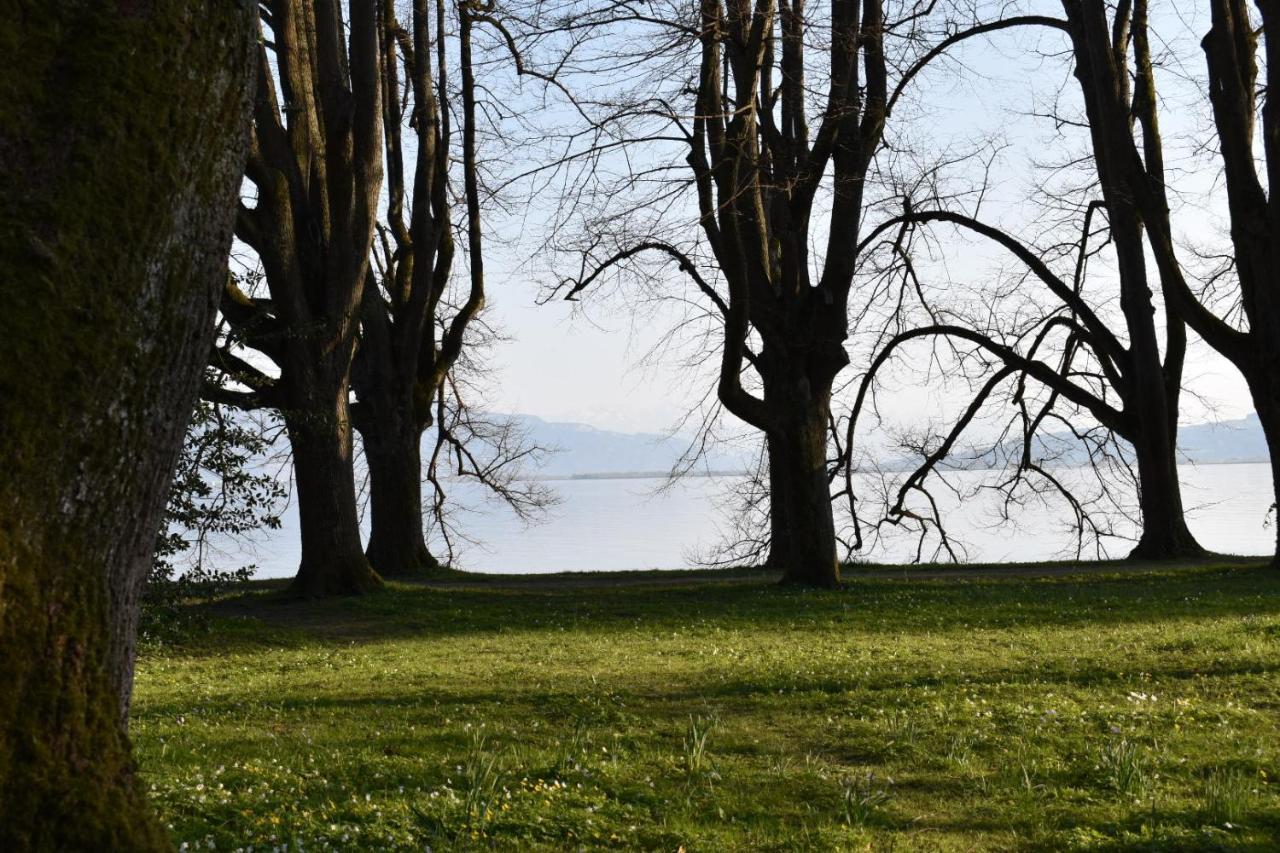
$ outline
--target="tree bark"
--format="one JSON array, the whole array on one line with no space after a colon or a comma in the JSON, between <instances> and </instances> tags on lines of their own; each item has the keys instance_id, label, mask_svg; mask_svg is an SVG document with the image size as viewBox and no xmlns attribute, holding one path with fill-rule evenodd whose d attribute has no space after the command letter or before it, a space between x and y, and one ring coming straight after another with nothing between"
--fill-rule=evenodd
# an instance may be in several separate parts
<instances>
[{"instance_id":1,"label":"tree bark","mask_svg":"<svg viewBox=\"0 0 1280 853\"><path fill-rule=\"evenodd\" d=\"M1137 544L1129 555L1130 559L1171 559L1204 555L1205 551L1186 525L1181 489L1177 471L1173 438L1158 427L1136 433L1139 440L1134 445L1139 474L1139 501L1142 518L1142 533Z\"/></svg>"},{"instance_id":2,"label":"tree bark","mask_svg":"<svg viewBox=\"0 0 1280 853\"><path fill-rule=\"evenodd\" d=\"M789 499L787 490L788 480L784 473L784 467L781 461L784 455L783 443L772 436L766 435L769 498L770 506L769 518L770 526L769 552L764 564L767 569L782 570L789 563L792 546L792 532L786 520L784 507L788 504Z\"/></svg>"},{"instance_id":3,"label":"tree bark","mask_svg":"<svg viewBox=\"0 0 1280 853\"><path fill-rule=\"evenodd\" d=\"M1273 507L1280 507L1280 397L1276 396L1270 397L1273 402L1265 401L1256 390L1254 396L1255 404L1268 446L1273 484ZM1280 570L1280 508L1277 508L1272 520L1277 536L1277 546L1271 562L1273 568Z\"/></svg>"},{"instance_id":4,"label":"tree bark","mask_svg":"<svg viewBox=\"0 0 1280 853\"><path fill-rule=\"evenodd\" d=\"M361 431L370 479L371 532L366 553L373 568L384 577L409 576L440 566L430 553L423 534L420 434L416 429L396 432L375 423Z\"/></svg>"},{"instance_id":5,"label":"tree bark","mask_svg":"<svg viewBox=\"0 0 1280 853\"><path fill-rule=\"evenodd\" d=\"M362 547L355 493L351 426L348 409L348 391L346 379L336 380L337 392L332 391L333 380L321 382L303 410L286 410L285 419L293 454L301 539L301 559L297 575L289 588L291 593L303 597L362 594L381 587L381 580L371 567Z\"/></svg>"},{"instance_id":6,"label":"tree bark","mask_svg":"<svg viewBox=\"0 0 1280 853\"><path fill-rule=\"evenodd\" d=\"M775 427L767 433L769 452L771 530L782 532L781 549L775 545L769 554L772 565L783 570L782 583L837 589L841 583L838 563L834 522L827 471L827 429L830 413L830 390L814 393L812 381L807 377L779 376L767 381L764 400L774 415Z\"/></svg>"},{"instance_id":7,"label":"tree bark","mask_svg":"<svg viewBox=\"0 0 1280 853\"><path fill-rule=\"evenodd\" d=\"M233 212L246 152L254 5L163 0L121 7L68 0L60 3L21 2L0 25L4 103L0 110L0 300L0 442L5 458L0 487L0 850L161 850L168 846L137 781L126 732L138 607L172 470L212 336L216 294L225 276Z\"/></svg>"}]
</instances>

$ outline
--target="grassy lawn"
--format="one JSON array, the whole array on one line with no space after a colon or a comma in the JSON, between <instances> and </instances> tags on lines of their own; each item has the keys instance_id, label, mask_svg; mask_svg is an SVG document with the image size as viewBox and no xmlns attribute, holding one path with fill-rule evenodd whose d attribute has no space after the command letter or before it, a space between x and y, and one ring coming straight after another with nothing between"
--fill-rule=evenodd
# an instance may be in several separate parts
<instances>
[{"instance_id":1,"label":"grassy lawn","mask_svg":"<svg viewBox=\"0 0 1280 853\"><path fill-rule=\"evenodd\" d=\"M139 664L132 730L143 776L176 842L192 849L447 849L862 850L1280 849L1280 576L1261 567L1233 566L1069 577L944 580L853 577L844 592L801 592L745 578L615 588L528 582L441 589L404 585L365 599L288 605L261 595L221 607L209 633L181 648L146 649Z\"/></svg>"}]
</instances>

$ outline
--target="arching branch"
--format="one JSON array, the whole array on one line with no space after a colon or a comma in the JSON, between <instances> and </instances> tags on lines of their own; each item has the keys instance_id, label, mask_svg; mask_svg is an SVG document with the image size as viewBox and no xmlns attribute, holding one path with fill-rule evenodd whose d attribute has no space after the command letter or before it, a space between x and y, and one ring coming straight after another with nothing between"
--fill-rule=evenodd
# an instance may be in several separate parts
<instances>
[{"instance_id":1,"label":"arching branch","mask_svg":"<svg viewBox=\"0 0 1280 853\"><path fill-rule=\"evenodd\" d=\"M1042 281L1063 304L1079 317L1086 327L1086 336L1092 343L1100 358L1109 359L1116 365L1124 364L1128 358L1126 349L1110 329L1075 289L1059 278L1033 250L1006 232L968 215L941 210L907 211L880 224L859 244L859 253L874 242L887 230L904 223L946 222L966 228L999 244L1020 260L1032 274Z\"/></svg>"},{"instance_id":2,"label":"arching branch","mask_svg":"<svg viewBox=\"0 0 1280 853\"><path fill-rule=\"evenodd\" d=\"M903 73L890 96L888 102L886 112L890 112L911 81L932 62L944 54L955 45L973 37L1016 27L1040 26L1065 31L1067 27L1067 22L1050 16L1026 15L1008 18L977 25L953 34L937 44L917 60Z\"/></svg>"}]
</instances>

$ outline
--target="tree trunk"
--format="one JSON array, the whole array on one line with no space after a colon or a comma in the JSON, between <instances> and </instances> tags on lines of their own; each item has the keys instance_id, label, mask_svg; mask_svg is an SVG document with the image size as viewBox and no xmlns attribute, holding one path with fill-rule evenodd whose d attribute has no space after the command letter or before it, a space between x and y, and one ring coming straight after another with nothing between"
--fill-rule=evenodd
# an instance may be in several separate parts
<instances>
[{"instance_id":1,"label":"tree trunk","mask_svg":"<svg viewBox=\"0 0 1280 853\"><path fill-rule=\"evenodd\" d=\"M1170 401L1163 369L1154 353L1143 361L1135 342L1133 383L1139 390L1131 404L1138 423L1132 441L1138 465L1138 492L1142 529L1139 541L1129 555L1130 559L1171 559L1202 556L1206 553L1187 526L1176 462L1177 442L1177 403ZM1144 364L1147 372L1139 371Z\"/></svg>"},{"instance_id":2,"label":"tree trunk","mask_svg":"<svg viewBox=\"0 0 1280 853\"><path fill-rule=\"evenodd\" d=\"M1156 423L1147 430L1140 430L1134 443L1139 473L1139 501L1142 519L1142 531L1139 541L1129 555L1130 559L1169 559L1200 556L1206 553L1186 525L1180 483L1177 474L1174 439Z\"/></svg>"},{"instance_id":3,"label":"tree trunk","mask_svg":"<svg viewBox=\"0 0 1280 853\"><path fill-rule=\"evenodd\" d=\"M19 2L1 26L0 170L0 441L5 461L0 473L0 850L160 850L169 846L137 783L126 732L138 607L173 466L211 340L216 296L225 275L232 220L247 145L249 59L255 30L253 5L162 1L121 7L68 0L60 3Z\"/></svg>"},{"instance_id":4,"label":"tree trunk","mask_svg":"<svg viewBox=\"0 0 1280 853\"><path fill-rule=\"evenodd\" d=\"M374 570L385 577L407 576L440 566L428 550L423 533L420 433L413 429L394 433L376 422L361 432L369 468L370 488L371 533L366 554Z\"/></svg>"},{"instance_id":5,"label":"tree trunk","mask_svg":"<svg viewBox=\"0 0 1280 853\"><path fill-rule=\"evenodd\" d=\"M362 548L355 493L351 425L349 420L347 382L343 379L335 383L317 382L323 386L308 395L308 406L284 412L293 455L301 540L301 563L289 592L304 597L361 594L381 587L381 579L371 568Z\"/></svg>"},{"instance_id":6,"label":"tree trunk","mask_svg":"<svg viewBox=\"0 0 1280 853\"><path fill-rule=\"evenodd\" d=\"M781 460L784 453L780 441L770 436L766 436L769 499L770 503L769 523L770 527L769 552L764 564L765 568L782 571L789 561L792 544L791 530L785 519L786 513L784 509L788 501L787 478L784 474L784 467L780 461L775 463L774 459ZM781 511L774 511L775 506L779 507Z\"/></svg>"},{"instance_id":7,"label":"tree trunk","mask_svg":"<svg viewBox=\"0 0 1280 853\"><path fill-rule=\"evenodd\" d=\"M769 433L771 501L771 530L783 532L784 552L774 548L770 556L774 566L783 569L782 583L828 588L840 587L833 513L826 467L827 427L829 415L829 395L821 395L818 399L798 400L786 391L807 388L808 382L785 385L783 392L765 396L779 418L779 428Z\"/></svg>"},{"instance_id":8,"label":"tree trunk","mask_svg":"<svg viewBox=\"0 0 1280 853\"><path fill-rule=\"evenodd\" d=\"M369 474L371 529L366 555L374 570L385 577L411 575L440 566L427 549L423 532L421 450L422 433L431 420L431 397L417 386L417 357L406 358L396 345L397 331L379 294L371 288L365 292L363 304L363 337L353 365L352 381L358 397L355 425L360 433Z\"/></svg>"},{"instance_id":9,"label":"tree trunk","mask_svg":"<svg viewBox=\"0 0 1280 853\"><path fill-rule=\"evenodd\" d=\"M1275 402L1271 402L1262 397L1255 390L1254 401L1268 446L1273 483L1273 509L1280 501L1280 399L1274 398ZM1280 509L1276 509L1272 522L1277 535L1277 544L1272 561L1272 568L1280 569Z\"/></svg>"},{"instance_id":10,"label":"tree trunk","mask_svg":"<svg viewBox=\"0 0 1280 853\"><path fill-rule=\"evenodd\" d=\"M1176 392L1171 400L1171 391L1181 385L1181 356L1169 360L1177 375L1167 375L1161 358L1154 318L1155 313L1148 281L1141 221L1128 199L1116 199L1116 191L1110 189L1116 169L1108 157L1098 159L1098 170L1109 199L1108 210L1121 278L1121 305L1129 337L1129 389L1125 399L1125 411L1135 422L1133 434L1128 436L1136 452L1139 471L1139 498L1143 529L1138 543L1129 555L1131 559L1167 559L1200 555L1205 553L1186 526L1176 464ZM1117 144L1105 151L1121 150Z\"/></svg>"}]
</instances>

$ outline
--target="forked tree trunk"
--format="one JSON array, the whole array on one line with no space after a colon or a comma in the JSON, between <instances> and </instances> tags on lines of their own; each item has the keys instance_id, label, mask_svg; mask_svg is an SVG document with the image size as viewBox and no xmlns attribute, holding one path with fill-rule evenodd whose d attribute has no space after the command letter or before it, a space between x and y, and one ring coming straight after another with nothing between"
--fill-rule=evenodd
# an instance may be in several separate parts
<instances>
[{"instance_id":1,"label":"forked tree trunk","mask_svg":"<svg viewBox=\"0 0 1280 853\"><path fill-rule=\"evenodd\" d=\"M362 547L355 493L351 427L348 410L346 381L341 380L336 394L332 388L319 388L302 409L285 411L285 419L293 455L301 540L301 562L289 592L304 597L360 594L381 587L381 580L371 567Z\"/></svg>"},{"instance_id":2,"label":"forked tree trunk","mask_svg":"<svg viewBox=\"0 0 1280 853\"><path fill-rule=\"evenodd\" d=\"M371 531L366 554L374 570L385 577L407 576L440 566L428 551L423 532L420 435L414 430L396 433L375 423L361 432L365 454L369 468Z\"/></svg>"},{"instance_id":3,"label":"forked tree trunk","mask_svg":"<svg viewBox=\"0 0 1280 853\"><path fill-rule=\"evenodd\" d=\"M426 547L423 529L421 453L422 423L430 421L430 400L412 377L406 380L405 371L411 372L415 362L401 358L392 343L395 330L376 291L368 290L364 300L364 335L352 370L352 382L359 398L354 410L354 424L362 437L363 453L368 468L370 532L366 555L374 570L384 577L409 576L439 566Z\"/></svg>"},{"instance_id":4,"label":"forked tree trunk","mask_svg":"<svg viewBox=\"0 0 1280 853\"><path fill-rule=\"evenodd\" d=\"M1139 257L1132 277L1138 284L1128 284L1135 293L1122 293L1121 303L1125 310L1130 342L1131 367L1128 376L1132 391L1125 403L1126 413L1131 413L1137 427L1130 437L1138 463L1138 492L1142 529L1139 541L1129 555L1131 559L1171 559L1200 556L1205 553L1187 526L1176 463L1177 443L1177 390L1181 382L1181 358L1177 359L1176 375L1168 376L1159 352L1150 297L1145 285L1145 268ZM1141 234L1134 228L1126 246L1134 246L1133 252L1141 252ZM1119 251L1123 264L1126 251Z\"/></svg>"},{"instance_id":5,"label":"forked tree trunk","mask_svg":"<svg viewBox=\"0 0 1280 853\"><path fill-rule=\"evenodd\" d=\"M256 189L256 203L238 210L236 235L259 255L269 299L256 301L229 288L223 311L236 340L276 363L280 375L274 379L241 359L232 363L236 380L256 392L242 403L281 409L293 445L303 556L291 591L304 597L358 593L380 585L361 549L353 484L352 439L347 400L351 363L359 332L358 308L369 276L369 256L382 185L382 49L379 20L390 3L325 0L262 0L265 16L257 67L262 90L255 108L254 141L245 173Z\"/></svg>"},{"instance_id":6,"label":"forked tree trunk","mask_svg":"<svg viewBox=\"0 0 1280 853\"><path fill-rule=\"evenodd\" d=\"M169 481L211 339L216 294L225 278L233 212L247 145L249 59L255 30L253 4L157 1L124 6L68 0L56 3L20 3L0 26L0 87L5 92L0 132L0 444L5 462L0 470L0 850L161 850L169 846L137 783L126 732L139 598L151 559Z\"/></svg>"},{"instance_id":7,"label":"forked tree trunk","mask_svg":"<svg viewBox=\"0 0 1280 853\"><path fill-rule=\"evenodd\" d=\"M1118 58L1103 3L1062 0L1075 56L1075 74L1081 85L1092 142L1092 155L1103 195L1120 279L1120 302L1129 342L1122 359L1124 380L1119 389L1130 428L1125 434L1137 453L1142 534L1130 558L1165 559L1199 555L1205 553L1186 526L1176 466L1177 414L1186 342L1182 321L1168 312L1165 333L1165 356L1162 363L1151 290L1152 273L1148 268L1147 236L1161 228L1158 221L1143 221L1141 194L1133 188L1147 183L1146 169L1162 170L1163 160L1148 149L1140 159L1134 149L1135 119L1143 113L1142 134L1156 133L1157 121L1143 111L1155 101L1141 67L1131 78L1124 56L1133 37L1135 57L1144 53L1147 36L1145 7L1124 11L1124 29L1118 17L1114 37L1125 41Z\"/></svg>"}]
</instances>

